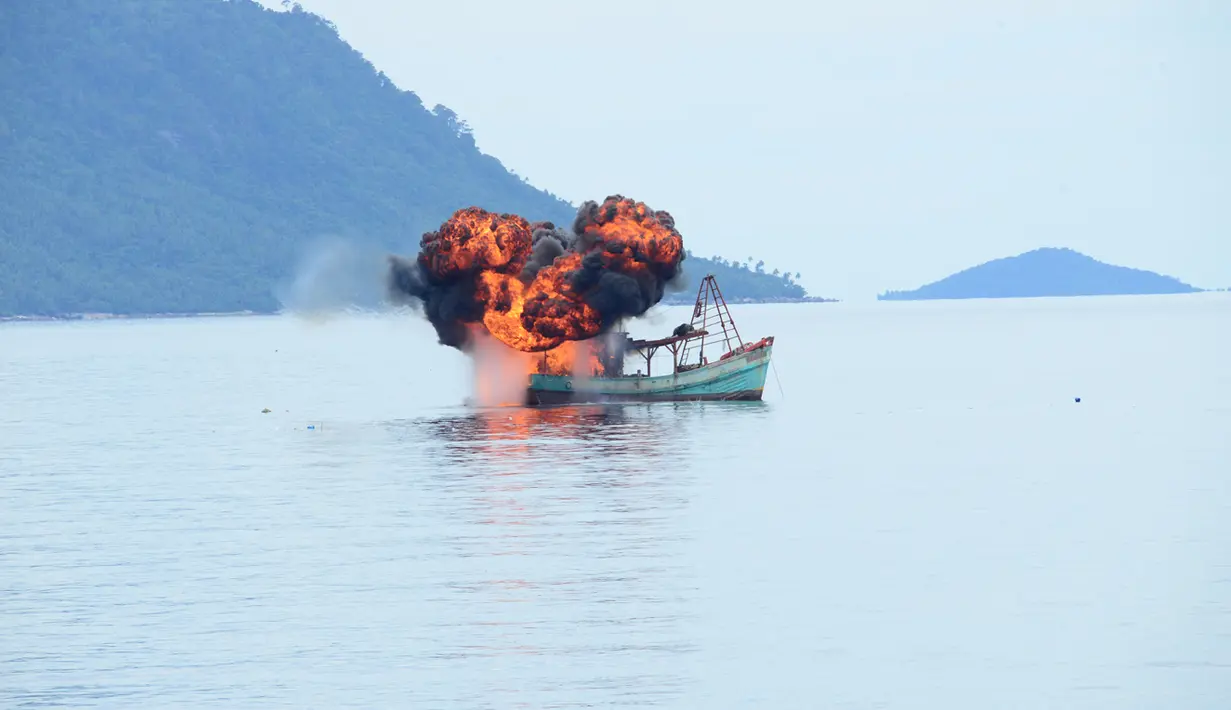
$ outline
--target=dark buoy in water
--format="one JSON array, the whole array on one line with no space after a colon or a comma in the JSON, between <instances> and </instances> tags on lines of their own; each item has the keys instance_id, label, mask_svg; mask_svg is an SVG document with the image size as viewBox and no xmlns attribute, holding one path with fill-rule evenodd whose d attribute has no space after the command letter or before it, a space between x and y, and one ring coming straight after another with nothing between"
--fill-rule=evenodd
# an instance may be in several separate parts
<instances>
[{"instance_id":1,"label":"dark buoy in water","mask_svg":"<svg viewBox=\"0 0 1231 710\"><path fill-rule=\"evenodd\" d=\"M1079 403L1081 402L1081 398L1079 397L1077 397L1074 399L1075 403Z\"/></svg>"}]
</instances>

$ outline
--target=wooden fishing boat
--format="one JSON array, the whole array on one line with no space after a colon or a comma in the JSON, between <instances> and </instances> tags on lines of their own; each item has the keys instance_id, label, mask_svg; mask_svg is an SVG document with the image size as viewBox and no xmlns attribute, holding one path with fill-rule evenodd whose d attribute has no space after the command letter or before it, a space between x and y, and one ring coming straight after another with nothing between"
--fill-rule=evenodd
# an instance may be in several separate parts
<instances>
[{"instance_id":1,"label":"wooden fishing boat","mask_svg":"<svg viewBox=\"0 0 1231 710\"><path fill-rule=\"evenodd\" d=\"M555 374L547 372L547 355L543 355L543 366L530 376L526 399L528 405L607 402L726 400L761 400L775 339L771 336L747 343L741 338L714 277L708 274L699 287L691 321L676 328L670 337L653 340L633 340L624 332L611 333L591 341L601 368L595 373ZM644 372L625 373L625 358L634 353L644 361ZM671 353L671 360L653 358L661 349ZM659 369L669 370L657 375Z\"/></svg>"}]
</instances>

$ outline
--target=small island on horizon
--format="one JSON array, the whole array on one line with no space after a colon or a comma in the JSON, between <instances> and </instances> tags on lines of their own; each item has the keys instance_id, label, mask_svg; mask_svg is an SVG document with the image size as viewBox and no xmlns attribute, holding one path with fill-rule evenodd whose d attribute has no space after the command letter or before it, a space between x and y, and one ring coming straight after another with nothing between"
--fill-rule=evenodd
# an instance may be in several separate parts
<instances>
[{"instance_id":1,"label":"small island on horizon","mask_svg":"<svg viewBox=\"0 0 1231 710\"><path fill-rule=\"evenodd\" d=\"M947 299L1059 297L1118 295L1146 295L1195 293L1203 290L1171 277L1148 271L1107 264L1068 248L1047 247L977 265L911 291L888 291L877 296L879 301L896 301Z\"/></svg>"}]
</instances>

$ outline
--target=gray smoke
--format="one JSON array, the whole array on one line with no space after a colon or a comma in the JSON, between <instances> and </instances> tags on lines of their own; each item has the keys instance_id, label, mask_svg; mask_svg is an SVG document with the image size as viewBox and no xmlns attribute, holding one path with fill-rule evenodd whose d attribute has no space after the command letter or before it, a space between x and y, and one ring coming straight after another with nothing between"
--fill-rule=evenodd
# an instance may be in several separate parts
<instances>
[{"instance_id":1,"label":"gray smoke","mask_svg":"<svg viewBox=\"0 0 1231 710\"><path fill-rule=\"evenodd\" d=\"M275 294L284 309L291 312L322 313L355 309L380 309L387 295L381 286L388 268L385 252L376 247L338 239L323 239L310 244L302 253L291 279L279 285Z\"/></svg>"},{"instance_id":2,"label":"gray smoke","mask_svg":"<svg viewBox=\"0 0 1231 710\"><path fill-rule=\"evenodd\" d=\"M541 222L533 224L532 249L529 260L521 272L520 277L523 281L528 283L533 280L541 269L553 263L556 258L573 249L577 239L576 235L557 227L552 222Z\"/></svg>"}]
</instances>

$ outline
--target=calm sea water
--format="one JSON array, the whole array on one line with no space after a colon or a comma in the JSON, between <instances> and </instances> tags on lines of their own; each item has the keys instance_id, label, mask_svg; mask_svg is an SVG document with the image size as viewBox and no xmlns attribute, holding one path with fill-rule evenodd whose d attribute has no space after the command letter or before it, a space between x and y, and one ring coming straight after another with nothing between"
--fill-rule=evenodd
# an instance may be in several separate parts
<instances>
[{"instance_id":1,"label":"calm sea water","mask_svg":"<svg viewBox=\"0 0 1231 710\"><path fill-rule=\"evenodd\" d=\"M0 325L0 707L654 708L1194 709L1231 707L1231 297L1208 296L908 304L736 306L745 337L778 336L765 403L473 410L461 406L473 380L466 357L435 344L429 326L415 318L355 317L320 321L267 317ZM686 310L669 309L638 327L640 334L662 334L687 317Z\"/></svg>"}]
</instances>

